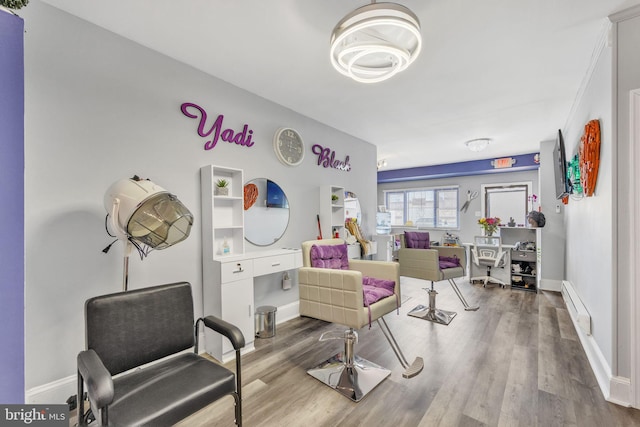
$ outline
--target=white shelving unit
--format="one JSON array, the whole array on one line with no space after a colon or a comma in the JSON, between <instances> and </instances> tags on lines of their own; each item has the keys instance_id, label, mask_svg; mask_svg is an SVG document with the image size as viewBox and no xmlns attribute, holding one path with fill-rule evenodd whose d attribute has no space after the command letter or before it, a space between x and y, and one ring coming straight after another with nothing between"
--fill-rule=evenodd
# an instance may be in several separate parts
<instances>
[{"instance_id":1,"label":"white shelving unit","mask_svg":"<svg viewBox=\"0 0 640 427\"><path fill-rule=\"evenodd\" d=\"M320 200L319 204L320 210L320 218L322 235L325 239L334 237L334 229L338 232L340 237L344 239L345 233L344 225L345 221L345 209L344 205L345 195L345 191L344 187L330 185L320 186Z\"/></svg>"},{"instance_id":2,"label":"white shelving unit","mask_svg":"<svg viewBox=\"0 0 640 427\"><path fill-rule=\"evenodd\" d=\"M210 259L218 259L225 256L244 254L244 213L243 204L244 200L243 193L243 170L211 165L201 168L201 175L202 207L203 213L203 241L204 251ZM220 179L226 179L229 183L228 195L216 195L216 182ZM229 247L229 253L225 255L223 247L225 239Z\"/></svg>"},{"instance_id":3,"label":"white shelving unit","mask_svg":"<svg viewBox=\"0 0 640 427\"><path fill-rule=\"evenodd\" d=\"M520 289L535 292L539 289L540 283L541 261L541 242L540 235L541 229L537 228L504 227L499 231L502 238L503 247L506 245L511 246L508 266L510 273L510 282L512 289ZM518 244L519 243L518 247L513 247Z\"/></svg>"},{"instance_id":4,"label":"white shelving unit","mask_svg":"<svg viewBox=\"0 0 640 427\"><path fill-rule=\"evenodd\" d=\"M203 259L203 306L205 315L215 315L237 326L243 333L245 340L244 353L254 350L255 325L254 320L255 305L254 298L254 278L294 269L302 266L301 249L270 249L245 253L244 236L244 187L243 170L210 165L201 168L201 183ZM234 357L234 351L229 341L220 335L205 329L205 350L218 361L226 362ZM217 195L215 185L219 178L230 182L228 195ZM226 239L230 253L225 254L223 248Z\"/></svg>"}]
</instances>

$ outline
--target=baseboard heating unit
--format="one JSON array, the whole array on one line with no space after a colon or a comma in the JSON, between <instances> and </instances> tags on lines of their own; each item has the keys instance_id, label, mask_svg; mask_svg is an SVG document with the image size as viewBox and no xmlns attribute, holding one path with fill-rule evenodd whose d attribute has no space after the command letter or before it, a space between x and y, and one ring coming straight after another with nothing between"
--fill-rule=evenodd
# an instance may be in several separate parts
<instances>
[{"instance_id":1,"label":"baseboard heating unit","mask_svg":"<svg viewBox=\"0 0 640 427\"><path fill-rule=\"evenodd\" d=\"M591 319L590 315L570 281L562 281L561 292L568 310L571 316L574 321L586 335L591 335Z\"/></svg>"}]
</instances>

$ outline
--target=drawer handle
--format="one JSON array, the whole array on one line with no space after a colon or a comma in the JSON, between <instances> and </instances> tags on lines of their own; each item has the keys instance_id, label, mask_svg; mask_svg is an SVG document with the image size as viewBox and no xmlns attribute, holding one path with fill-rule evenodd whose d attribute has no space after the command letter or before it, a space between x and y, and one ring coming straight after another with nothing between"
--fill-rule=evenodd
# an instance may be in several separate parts
<instances>
[{"instance_id":1,"label":"drawer handle","mask_svg":"<svg viewBox=\"0 0 640 427\"><path fill-rule=\"evenodd\" d=\"M272 263L271 266L274 267L279 266L280 264L280 262L275 262L277 263Z\"/></svg>"},{"instance_id":2,"label":"drawer handle","mask_svg":"<svg viewBox=\"0 0 640 427\"><path fill-rule=\"evenodd\" d=\"M232 273L234 274L238 273L242 273L244 271L240 263L237 264L238 269L233 271Z\"/></svg>"}]
</instances>

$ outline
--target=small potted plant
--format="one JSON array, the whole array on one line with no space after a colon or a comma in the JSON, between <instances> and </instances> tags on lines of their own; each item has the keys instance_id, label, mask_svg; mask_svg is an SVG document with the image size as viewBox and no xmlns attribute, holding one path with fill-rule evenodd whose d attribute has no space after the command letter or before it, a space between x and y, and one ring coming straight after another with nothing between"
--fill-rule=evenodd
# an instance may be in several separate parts
<instances>
[{"instance_id":1,"label":"small potted plant","mask_svg":"<svg viewBox=\"0 0 640 427\"><path fill-rule=\"evenodd\" d=\"M339 196L335 194L332 194L331 197L332 202L334 203L338 202L339 198Z\"/></svg>"},{"instance_id":2,"label":"small potted plant","mask_svg":"<svg viewBox=\"0 0 640 427\"><path fill-rule=\"evenodd\" d=\"M218 179L216 183L216 195L223 196L228 196L229 190L229 182L225 179Z\"/></svg>"}]
</instances>

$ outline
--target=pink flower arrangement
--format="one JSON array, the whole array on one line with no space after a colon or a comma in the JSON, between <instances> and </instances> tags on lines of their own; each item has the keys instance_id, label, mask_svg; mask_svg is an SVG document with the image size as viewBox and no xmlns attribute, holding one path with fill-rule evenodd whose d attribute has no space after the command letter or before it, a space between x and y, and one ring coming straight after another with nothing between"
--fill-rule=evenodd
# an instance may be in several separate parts
<instances>
[{"instance_id":1,"label":"pink flower arrangement","mask_svg":"<svg viewBox=\"0 0 640 427\"><path fill-rule=\"evenodd\" d=\"M500 223L500 218L496 217L491 217L487 218L483 217L478 220L478 224L485 230L485 234L487 235L491 235L497 230Z\"/></svg>"}]
</instances>

